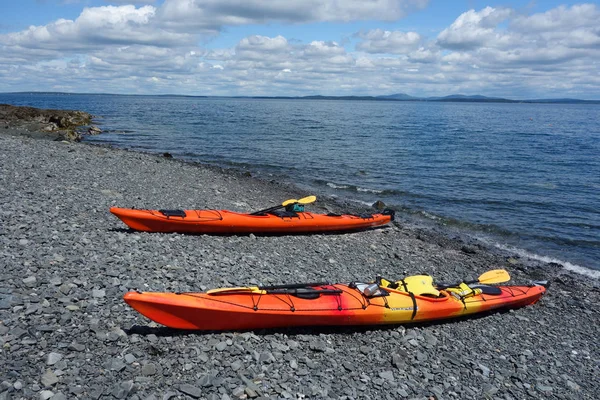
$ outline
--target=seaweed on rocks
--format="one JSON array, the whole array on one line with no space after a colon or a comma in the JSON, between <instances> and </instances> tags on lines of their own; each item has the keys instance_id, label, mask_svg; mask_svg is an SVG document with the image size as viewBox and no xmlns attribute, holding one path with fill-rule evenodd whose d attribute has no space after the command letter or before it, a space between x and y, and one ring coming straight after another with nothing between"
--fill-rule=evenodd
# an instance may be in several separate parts
<instances>
[{"instance_id":1,"label":"seaweed on rocks","mask_svg":"<svg viewBox=\"0 0 600 400\"><path fill-rule=\"evenodd\" d=\"M91 114L82 111L70 110L41 109L32 107L20 106L16 106L5 104L0 104L0 127L5 129L5 133L9 133L15 135L24 135L37 138L44 138L56 140L63 140L75 142L81 141L83 135L89 134L94 135L101 133L101 129L95 126L91 126L93 117Z\"/></svg>"}]
</instances>

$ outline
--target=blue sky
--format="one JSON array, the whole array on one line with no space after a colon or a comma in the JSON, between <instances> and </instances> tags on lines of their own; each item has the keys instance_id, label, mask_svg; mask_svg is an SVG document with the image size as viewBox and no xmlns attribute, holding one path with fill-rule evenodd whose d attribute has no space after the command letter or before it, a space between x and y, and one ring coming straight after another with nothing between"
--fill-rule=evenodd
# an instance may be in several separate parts
<instances>
[{"instance_id":1,"label":"blue sky","mask_svg":"<svg viewBox=\"0 0 600 400\"><path fill-rule=\"evenodd\" d=\"M216 95L373 95L399 93L414 95L480 94L513 98L548 98L565 97L600 99L600 7L597 2L545 1L337 0L244 0L135 0L2 0L0 8L0 92L37 90L46 91Z\"/></svg>"}]
</instances>

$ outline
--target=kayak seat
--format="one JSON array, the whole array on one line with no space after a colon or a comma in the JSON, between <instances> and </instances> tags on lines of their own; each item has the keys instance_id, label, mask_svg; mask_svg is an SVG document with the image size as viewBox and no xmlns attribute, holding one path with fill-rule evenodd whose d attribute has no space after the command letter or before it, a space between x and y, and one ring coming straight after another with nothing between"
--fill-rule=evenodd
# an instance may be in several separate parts
<instances>
[{"instance_id":1,"label":"kayak seat","mask_svg":"<svg viewBox=\"0 0 600 400\"><path fill-rule=\"evenodd\" d=\"M280 211L276 210L277 211L273 211L269 212L269 214L274 215L281 218L299 218L298 214L296 212L292 211L284 210Z\"/></svg>"},{"instance_id":2,"label":"kayak seat","mask_svg":"<svg viewBox=\"0 0 600 400\"><path fill-rule=\"evenodd\" d=\"M186 216L186 214L184 210L176 209L162 209L157 211L168 217L175 216L185 218Z\"/></svg>"},{"instance_id":3,"label":"kayak seat","mask_svg":"<svg viewBox=\"0 0 600 400\"><path fill-rule=\"evenodd\" d=\"M381 283L382 286L416 295L436 298L443 297L442 293L433 285L433 278L428 275L413 275L415 276L410 276L395 282L392 282L380 277L378 279Z\"/></svg>"},{"instance_id":4,"label":"kayak seat","mask_svg":"<svg viewBox=\"0 0 600 400\"><path fill-rule=\"evenodd\" d=\"M498 287L480 284L473 284L469 286L473 289L480 289L482 294L493 295L498 295L502 294L502 290Z\"/></svg>"}]
</instances>

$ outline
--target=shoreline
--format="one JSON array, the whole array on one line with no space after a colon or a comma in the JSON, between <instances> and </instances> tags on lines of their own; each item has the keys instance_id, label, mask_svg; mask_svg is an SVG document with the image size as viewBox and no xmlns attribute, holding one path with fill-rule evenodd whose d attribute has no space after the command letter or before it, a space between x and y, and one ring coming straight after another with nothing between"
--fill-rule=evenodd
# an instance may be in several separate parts
<instances>
[{"instance_id":1,"label":"shoreline","mask_svg":"<svg viewBox=\"0 0 600 400\"><path fill-rule=\"evenodd\" d=\"M303 197L307 193L293 183L278 179L286 176L276 176L272 179L264 176L255 176L249 171L234 166L228 167L182 158L175 158L169 153L160 153L120 148L108 143L102 143L85 140L85 136L101 134L102 130L93 125L94 116L86 112L71 110L40 109L32 107L0 105L0 122L5 121L5 129L1 134L29 137L35 139L59 141L80 142L87 145L119 151L144 154L198 167L209 169L224 175L233 174L258 180L265 184L272 184L292 193L295 198ZM515 261L522 258L524 264L558 264L567 272L572 272L593 279L600 279L600 271L549 256L540 255L529 250L495 242L493 238L481 238L460 228L446 226L434 220L411 213L396 209L397 214L403 216L403 223L411 225L413 229L425 231L439 236L438 241L453 240L464 243L464 247L476 248ZM319 207L321 212L347 212L358 213L368 211L376 211L377 194L373 193L374 202L370 205L361 200L344 199L333 195L319 195L317 204L311 205ZM67 120L62 128L51 122L58 119ZM64 129L78 132L76 136L65 137ZM5 119L20 111L20 119ZM6 111L6 107L10 108L10 113ZM236 210L242 212L248 210Z\"/></svg>"},{"instance_id":2,"label":"shoreline","mask_svg":"<svg viewBox=\"0 0 600 400\"><path fill-rule=\"evenodd\" d=\"M402 217L404 224L409 224L415 229L435 233L440 236L440 240L453 239L463 243L467 246L476 247L504 258L525 259L524 263L543 264L559 264L565 271L569 271L588 278L600 279L600 270L547 255L539 254L532 250L500 242L493 236L481 236L481 232L473 232L457 226L449 226L421 214L429 214L425 211L408 211L392 206L398 215ZM274 184L279 185L292 193L297 199L311 193L286 180L287 175L274 175L270 177L235 166L223 166L202 161L196 161L192 159L174 157L169 153L164 153L122 148L109 143L93 142L82 140L82 144L126 152L144 154L161 158L164 157L173 161L196 166L202 168L212 169L220 173L238 175L258 180L266 184ZM359 199L346 198L330 194L319 194L317 204L312 206L322 206L321 211L330 212L344 211L358 213L370 211L375 213L378 209L374 207L379 200L376 193L373 193L373 202L369 203ZM389 206L382 202L384 207ZM237 210L243 212L249 210Z\"/></svg>"},{"instance_id":3,"label":"shoreline","mask_svg":"<svg viewBox=\"0 0 600 400\"><path fill-rule=\"evenodd\" d=\"M600 389L598 332L600 283L550 263L503 255L475 242L467 242L439 230L413 226L401 216L389 227L350 234L270 237L157 234L130 231L107 211L111 205L142 208L211 208L249 211L307 194L287 182L271 182L219 167L104 146L37 140L28 137L0 134L0 197L4 202L0 214L0 262L4 267L0 283L0 364L7 367L0 372L0 395L30 398L42 395L120 398L253 398L257 397L366 398L374 394L388 398L528 398L593 398ZM184 333L158 327L125 305L121 298L127 290L188 291L243 284L273 284L320 280L367 281L378 275L394 278L421 273L431 274L436 281L456 281L496 268L507 268L516 283L548 278L552 284L546 296L537 304L511 312L486 315L480 318L419 325L365 329L313 329L212 333ZM332 198L319 198L310 211L346 211L352 206Z\"/></svg>"}]
</instances>

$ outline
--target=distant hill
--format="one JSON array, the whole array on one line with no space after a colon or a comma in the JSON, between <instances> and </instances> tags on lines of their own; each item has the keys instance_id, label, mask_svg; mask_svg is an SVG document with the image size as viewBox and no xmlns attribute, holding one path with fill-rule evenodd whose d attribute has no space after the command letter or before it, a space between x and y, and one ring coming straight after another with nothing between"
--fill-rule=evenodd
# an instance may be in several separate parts
<instances>
[{"instance_id":1,"label":"distant hill","mask_svg":"<svg viewBox=\"0 0 600 400\"><path fill-rule=\"evenodd\" d=\"M375 96L324 96L318 95L298 97L293 97L298 99L333 100L367 100L390 101L412 101L435 102L483 102L506 103L550 103L583 104L600 104L600 100L586 100L566 98L549 99L516 100L497 97L491 97L480 95L465 95L457 94L440 97L416 97L403 93ZM290 97L277 97L280 98L292 98Z\"/></svg>"},{"instance_id":2,"label":"distant hill","mask_svg":"<svg viewBox=\"0 0 600 400\"><path fill-rule=\"evenodd\" d=\"M104 93L79 93L57 92L14 92L5 94L10 94L77 95L103 95L126 96L148 96L171 97L224 98L270 99L340 100L386 101L438 102L467 102L522 103L540 103L585 104L600 104L600 100L587 100L568 98L515 100L511 99L496 97L490 97L482 95L468 95L456 94L440 97L416 97L403 93L399 93L387 95L369 96L368 95L362 96L351 95L345 96L328 96L320 95L298 96L217 96L195 95L166 94L152 95L141 95L131 94L127 95Z\"/></svg>"},{"instance_id":3,"label":"distant hill","mask_svg":"<svg viewBox=\"0 0 600 400\"><path fill-rule=\"evenodd\" d=\"M402 93L397 94L377 96L376 97L376 98L380 99L384 99L403 100L417 100L418 98Z\"/></svg>"},{"instance_id":4,"label":"distant hill","mask_svg":"<svg viewBox=\"0 0 600 400\"><path fill-rule=\"evenodd\" d=\"M516 101L503 98L491 97L480 95L471 95L471 96L456 94L457 95L452 95L441 97L430 97L425 99L428 101L442 101L442 102L446 101L469 102L516 102Z\"/></svg>"},{"instance_id":5,"label":"distant hill","mask_svg":"<svg viewBox=\"0 0 600 400\"><path fill-rule=\"evenodd\" d=\"M600 101L592 100L584 100L568 98L560 98L556 99L543 99L527 100L524 102L539 103L589 103L598 104L599 102Z\"/></svg>"}]
</instances>

